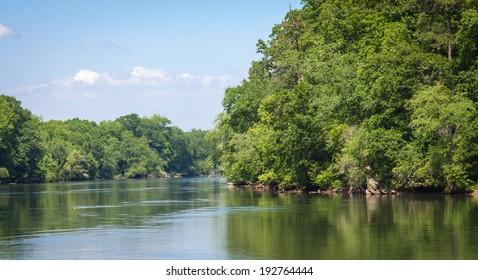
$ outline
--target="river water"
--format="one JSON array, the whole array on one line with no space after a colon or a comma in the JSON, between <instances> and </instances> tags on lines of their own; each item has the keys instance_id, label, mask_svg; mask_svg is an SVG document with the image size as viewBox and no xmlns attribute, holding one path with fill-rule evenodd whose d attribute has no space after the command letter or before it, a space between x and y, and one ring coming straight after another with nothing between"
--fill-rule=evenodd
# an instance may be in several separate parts
<instances>
[{"instance_id":1,"label":"river water","mask_svg":"<svg viewBox=\"0 0 478 280\"><path fill-rule=\"evenodd\" d=\"M232 260L245 259L327 259L332 260L353 259L408 259L478 259L478 199L470 196L453 196L431 195L367 197L361 196L335 196L286 194L230 188L222 178L185 178L177 179L134 180L0 186L0 259L171 259L175 260L190 259Z\"/></svg>"}]
</instances>

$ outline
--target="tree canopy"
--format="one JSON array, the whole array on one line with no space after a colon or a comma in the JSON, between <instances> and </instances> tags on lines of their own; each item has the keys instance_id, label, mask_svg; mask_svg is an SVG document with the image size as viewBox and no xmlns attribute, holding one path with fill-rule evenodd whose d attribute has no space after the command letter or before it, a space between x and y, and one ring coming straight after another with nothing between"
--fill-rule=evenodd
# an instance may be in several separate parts
<instances>
[{"instance_id":1,"label":"tree canopy","mask_svg":"<svg viewBox=\"0 0 478 280\"><path fill-rule=\"evenodd\" d=\"M197 130L185 132L177 127L171 125L171 121L158 115L150 117L141 117L136 114L122 116L113 121L103 121L99 123L76 118L65 121L52 120L44 122L28 110L21 107L21 102L10 96L0 95L0 182L31 182L85 180L98 179L159 177L180 175L187 176L206 174L217 170L217 163L213 156L215 147L207 136L207 131Z\"/></svg>"},{"instance_id":2,"label":"tree canopy","mask_svg":"<svg viewBox=\"0 0 478 280\"><path fill-rule=\"evenodd\" d=\"M364 188L371 177L385 187L405 189L436 188L451 192L467 189L476 185L478 178L478 139L476 103L478 99L478 2L467 0L392 0L388 1L304 0L302 8L288 11L282 23L275 25L268 40L259 40L257 48L263 59L252 63L248 76L240 85L226 90L223 102L224 110L217 118L216 134L219 141L221 166L229 179L236 183L261 183L285 188L308 187L320 188L345 187Z\"/></svg>"}]
</instances>

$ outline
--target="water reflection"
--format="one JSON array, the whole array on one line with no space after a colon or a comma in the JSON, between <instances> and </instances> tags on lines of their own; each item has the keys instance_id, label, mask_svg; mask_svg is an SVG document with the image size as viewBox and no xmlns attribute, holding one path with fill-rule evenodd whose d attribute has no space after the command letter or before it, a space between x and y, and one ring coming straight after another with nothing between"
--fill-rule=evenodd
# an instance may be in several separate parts
<instances>
[{"instance_id":1,"label":"water reflection","mask_svg":"<svg viewBox=\"0 0 478 280\"><path fill-rule=\"evenodd\" d=\"M0 189L0 259L120 259L165 258L184 258L188 256L196 256L202 258L225 258L224 254L206 255L202 252L218 251L215 240L224 238L215 237L212 229L218 227L217 217L205 214L199 218L197 209L213 209L218 203L218 188L224 185L223 180L215 179L204 180L198 179L170 180L159 180L89 182L66 184L55 184L10 186ZM200 243L191 238L192 233L201 236Z\"/></svg>"},{"instance_id":2,"label":"water reflection","mask_svg":"<svg viewBox=\"0 0 478 280\"><path fill-rule=\"evenodd\" d=\"M227 218L228 237L228 250L236 256L254 259L478 259L478 208L477 199L461 196L418 196L348 197L334 196L330 197L290 194L276 195L264 193L245 193L242 197L248 197L248 204L267 206L271 210L232 214ZM225 199L237 204L236 194L228 194Z\"/></svg>"},{"instance_id":3,"label":"water reflection","mask_svg":"<svg viewBox=\"0 0 478 280\"><path fill-rule=\"evenodd\" d=\"M284 194L227 188L225 180L214 178L192 178L186 179L134 180L12 186L0 186L0 259L478 259L478 199L464 196L387 196L379 197Z\"/></svg>"}]
</instances>

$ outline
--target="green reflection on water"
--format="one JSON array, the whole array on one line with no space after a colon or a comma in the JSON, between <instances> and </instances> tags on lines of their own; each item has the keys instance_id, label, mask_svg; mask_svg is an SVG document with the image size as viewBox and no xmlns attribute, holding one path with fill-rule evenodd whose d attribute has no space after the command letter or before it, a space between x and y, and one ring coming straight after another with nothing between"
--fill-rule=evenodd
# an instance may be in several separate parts
<instances>
[{"instance_id":1,"label":"green reflection on water","mask_svg":"<svg viewBox=\"0 0 478 280\"><path fill-rule=\"evenodd\" d=\"M9 186L0 186L0 259L28 258L49 258L126 259L130 258L161 259L169 258L178 259L478 259L478 199L464 196L402 196L362 197L286 194L227 188L224 179L205 178L115 181ZM79 244L95 244L89 249L83 249L81 257L73 252Z\"/></svg>"},{"instance_id":2,"label":"green reflection on water","mask_svg":"<svg viewBox=\"0 0 478 280\"><path fill-rule=\"evenodd\" d=\"M265 207L262 211L231 213L227 219L228 251L237 256L248 256L253 259L478 259L478 199L462 196L402 196L368 197L319 196L288 194L277 194L254 192L243 190L240 197L235 193L228 193L225 198L229 204Z\"/></svg>"},{"instance_id":3,"label":"green reflection on water","mask_svg":"<svg viewBox=\"0 0 478 280\"><path fill-rule=\"evenodd\" d=\"M0 237L7 237L34 233L39 231L64 230L102 226L140 226L143 219L153 215L170 213L192 208L210 206L215 202L207 199L212 189L202 188L204 184L210 188L212 182L188 181L185 185L178 180L157 181L151 180L87 182L67 184L50 184L15 186L3 186L0 190Z\"/></svg>"}]
</instances>

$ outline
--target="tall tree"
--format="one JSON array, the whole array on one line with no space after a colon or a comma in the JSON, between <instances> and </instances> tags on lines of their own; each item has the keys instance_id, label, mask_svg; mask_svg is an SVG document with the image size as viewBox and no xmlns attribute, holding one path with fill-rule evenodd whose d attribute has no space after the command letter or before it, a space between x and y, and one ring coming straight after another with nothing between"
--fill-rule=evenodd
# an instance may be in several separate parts
<instances>
[{"instance_id":1,"label":"tall tree","mask_svg":"<svg viewBox=\"0 0 478 280\"><path fill-rule=\"evenodd\" d=\"M222 165L231 181L275 184L287 187L305 187L348 186L363 188L370 177L379 180L383 187L446 187L447 191L465 190L478 175L473 168L477 166L478 150L474 143L477 139L475 115L478 93L476 89L478 74L476 32L478 25L478 2L468 0L415 0L383 1L305 0L302 8L288 11L282 23L274 26L268 41L259 40L258 50L263 56L261 60L253 63L248 78L236 87L227 90L223 101L224 111L219 117L217 129Z\"/></svg>"},{"instance_id":2,"label":"tall tree","mask_svg":"<svg viewBox=\"0 0 478 280\"><path fill-rule=\"evenodd\" d=\"M24 182L42 180L42 175L40 171L39 162L43 155L43 149L41 145L38 129L40 122L38 118L32 115L30 111L21 107L21 102L10 96L0 95L0 181Z\"/></svg>"}]
</instances>

